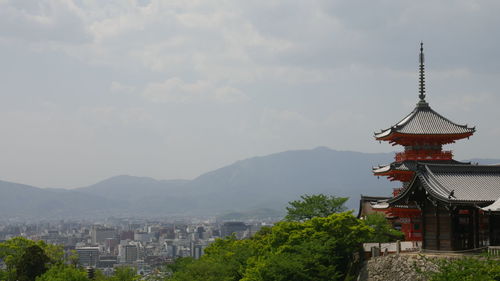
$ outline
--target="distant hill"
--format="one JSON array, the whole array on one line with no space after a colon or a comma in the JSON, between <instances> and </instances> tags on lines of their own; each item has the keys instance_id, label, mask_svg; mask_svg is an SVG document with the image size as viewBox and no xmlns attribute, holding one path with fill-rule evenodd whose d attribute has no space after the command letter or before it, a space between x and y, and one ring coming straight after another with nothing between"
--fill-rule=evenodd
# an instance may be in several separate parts
<instances>
[{"instance_id":1,"label":"distant hill","mask_svg":"<svg viewBox=\"0 0 500 281\"><path fill-rule=\"evenodd\" d=\"M353 208L357 207L357 200L362 192L379 195L390 193L389 182L377 180L371 173L371 166L391 161L393 155L388 153L374 154L333 150L323 147L309 150L288 151L239 161L233 164L200 176L188 184L189 188L197 198L209 201L202 205L206 208L232 209L236 207L248 209L263 208L284 208L288 201L294 200L303 194L325 193L340 196L350 197L349 206Z\"/></svg>"},{"instance_id":2,"label":"distant hill","mask_svg":"<svg viewBox=\"0 0 500 281\"><path fill-rule=\"evenodd\" d=\"M280 210L280 211L272 209L265 208L256 209L252 210L237 212L231 212L220 215L217 218L217 220L222 221L239 221L243 220L262 219L269 219L274 220L283 218L286 214L285 210Z\"/></svg>"},{"instance_id":3,"label":"distant hill","mask_svg":"<svg viewBox=\"0 0 500 281\"><path fill-rule=\"evenodd\" d=\"M349 202L349 207L355 208L360 194L384 195L390 193L390 183L384 180L379 180L371 174L371 166L392 161L392 153L364 153L345 151L338 151L323 147L310 150L287 151L260 157L249 158L204 174L190 181L159 181L152 179L127 176L114 177L88 187L76 189L83 193L128 201L138 213L148 212L208 213L214 214L252 210L262 208L282 210L289 201L297 199L302 194L324 193L353 198Z\"/></svg>"},{"instance_id":4,"label":"distant hill","mask_svg":"<svg viewBox=\"0 0 500 281\"><path fill-rule=\"evenodd\" d=\"M8 182L0 181L0 209L1 219L10 218L41 218L86 217L92 217L103 213L104 212L114 213L116 204L113 200L108 200L101 197L90 194L81 193L77 191L73 191L60 189L43 189L31 186Z\"/></svg>"},{"instance_id":5,"label":"distant hill","mask_svg":"<svg viewBox=\"0 0 500 281\"><path fill-rule=\"evenodd\" d=\"M103 197L108 199L132 202L136 200L139 197L145 197L156 196L161 193L170 192L177 190L190 181L186 180L158 180L146 177L140 177L124 175L120 175L106 179L93 185L76 189L78 191L84 193Z\"/></svg>"},{"instance_id":6,"label":"distant hill","mask_svg":"<svg viewBox=\"0 0 500 281\"><path fill-rule=\"evenodd\" d=\"M383 179L378 179L371 174L371 167L379 164L390 163L393 159L393 153L365 153L333 150L325 147L320 147L315 149L290 151L246 159L204 174L192 180L157 180L145 177L123 176L113 177L89 186L72 190L52 189L43 189L25 185L0 181L0 213L5 217L48 218L128 216L203 215L226 215L230 217L249 217L274 215L283 211L288 201L297 199L300 195L323 193L350 198L347 206L353 209L357 208L360 194L375 195L389 195L395 184ZM485 160L477 159L469 161L484 163L500 163L500 160Z\"/></svg>"}]
</instances>

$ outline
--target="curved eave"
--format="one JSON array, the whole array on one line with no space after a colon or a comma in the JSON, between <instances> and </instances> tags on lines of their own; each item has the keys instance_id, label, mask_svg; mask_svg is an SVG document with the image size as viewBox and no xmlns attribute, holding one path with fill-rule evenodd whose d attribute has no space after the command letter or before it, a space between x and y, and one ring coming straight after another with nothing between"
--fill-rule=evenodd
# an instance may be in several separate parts
<instances>
[{"instance_id":1,"label":"curved eave","mask_svg":"<svg viewBox=\"0 0 500 281\"><path fill-rule=\"evenodd\" d=\"M372 209L377 210L382 210L387 209L389 208L389 204L386 202L382 202L372 205Z\"/></svg>"},{"instance_id":2,"label":"curved eave","mask_svg":"<svg viewBox=\"0 0 500 281\"><path fill-rule=\"evenodd\" d=\"M492 212L500 212L500 198L493 203L483 208L481 208L482 210Z\"/></svg>"},{"instance_id":3,"label":"curved eave","mask_svg":"<svg viewBox=\"0 0 500 281\"><path fill-rule=\"evenodd\" d=\"M396 196L392 198L387 201L390 205L393 205L397 203L405 197L412 188L416 179L417 179L417 175L415 174L407 187L402 189Z\"/></svg>"},{"instance_id":4,"label":"curved eave","mask_svg":"<svg viewBox=\"0 0 500 281\"><path fill-rule=\"evenodd\" d=\"M438 185L441 189L445 190L446 188L442 187L436 180L431 179L433 174L427 167L427 172L431 177L427 178L419 171L416 172L413 178L408 186L399 192L397 196L387 201L391 206L397 203L408 195L408 193L412 190L416 180L419 179L425 191L438 201L448 204L463 205L473 205L477 206L478 204L482 205L491 204L496 200L457 200L449 198L439 193L435 192L435 190L429 186L428 181L434 181L434 184Z\"/></svg>"},{"instance_id":5,"label":"curved eave","mask_svg":"<svg viewBox=\"0 0 500 281\"><path fill-rule=\"evenodd\" d=\"M427 135L425 136L434 135L440 136L447 135L456 135L460 137L454 139L464 138L459 135L472 135L475 131L475 127L470 127L467 125L458 124L441 115L435 111L425 102L421 104L419 103L415 109L398 123L386 129L374 134L375 139L380 140L390 140L394 138L393 134L400 134L412 136ZM421 125L422 122L431 123L435 122L435 125L442 128L435 132L429 132L430 128L424 129ZM405 126L410 126L410 132L402 133L401 130L405 130ZM450 126L461 131L449 132ZM411 132L411 130L425 130L421 132L417 131ZM417 124L411 125L412 121ZM414 121L415 117L419 120Z\"/></svg>"},{"instance_id":6,"label":"curved eave","mask_svg":"<svg viewBox=\"0 0 500 281\"><path fill-rule=\"evenodd\" d=\"M373 172L375 176L391 176L397 174L412 174L415 172L407 170L403 170L391 169L391 170L383 172L377 172L375 171Z\"/></svg>"},{"instance_id":7,"label":"curved eave","mask_svg":"<svg viewBox=\"0 0 500 281\"><path fill-rule=\"evenodd\" d=\"M373 174L376 176L385 176L390 181L395 181L406 182L410 181L413 176L414 172L410 171L399 171L395 170L395 171L382 174Z\"/></svg>"},{"instance_id":8,"label":"curved eave","mask_svg":"<svg viewBox=\"0 0 500 281\"><path fill-rule=\"evenodd\" d=\"M380 174L382 174L391 171L392 167L391 168L391 164L389 164L387 165L374 167L373 166L372 171L375 175Z\"/></svg>"},{"instance_id":9,"label":"curved eave","mask_svg":"<svg viewBox=\"0 0 500 281\"><path fill-rule=\"evenodd\" d=\"M399 143L403 140L413 140L424 139L441 140L446 143L450 143L456 140L467 138L473 135L475 131L473 128L470 132L453 134L409 134L392 131L388 134L384 134L383 136L379 137L377 136L383 134L376 134L375 139L379 141L388 141L392 143Z\"/></svg>"}]
</instances>

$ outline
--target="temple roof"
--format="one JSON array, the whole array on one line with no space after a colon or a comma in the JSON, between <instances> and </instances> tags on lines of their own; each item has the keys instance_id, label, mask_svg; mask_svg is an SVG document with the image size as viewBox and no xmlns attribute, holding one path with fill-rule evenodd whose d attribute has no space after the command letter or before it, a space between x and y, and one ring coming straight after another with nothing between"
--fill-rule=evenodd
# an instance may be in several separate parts
<instances>
[{"instance_id":1,"label":"temple roof","mask_svg":"<svg viewBox=\"0 0 500 281\"><path fill-rule=\"evenodd\" d=\"M469 127L466 125L459 125L453 122L431 109L431 107L425 102L419 102L413 111L399 122L395 125L378 133L374 133L377 140L389 140L395 133L407 135L460 135L460 138L472 135L475 131L475 127Z\"/></svg>"},{"instance_id":2,"label":"temple roof","mask_svg":"<svg viewBox=\"0 0 500 281\"><path fill-rule=\"evenodd\" d=\"M475 128L457 124L442 116L433 110L426 101L425 79L423 41L420 45L419 63L420 61L419 72L419 101L413 111L399 122L391 127L374 134L376 140L387 140L394 144L410 145L414 144L416 139L427 143L428 139L432 138L434 143L444 144L454 142L454 140L461 139L470 136L475 132Z\"/></svg>"},{"instance_id":3,"label":"temple roof","mask_svg":"<svg viewBox=\"0 0 500 281\"><path fill-rule=\"evenodd\" d=\"M480 208L485 211L500 212L500 198L498 198L495 202L490 205L487 206L483 208Z\"/></svg>"},{"instance_id":4,"label":"temple roof","mask_svg":"<svg viewBox=\"0 0 500 281\"><path fill-rule=\"evenodd\" d=\"M396 203L409 194L410 190L414 189L418 182L427 191L429 195L437 200L452 204L465 204L474 205L479 204L483 205L492 203L500 197L500 165L468 165L446 164L425 164L419 166L416 173L416 176L412 182L394 198L388 201L391 203Z\"/></svg>"},{"instance_id":5,"label":"temple roof","mask_svg":"<svg viewBox=\"0 0 500 281\"><path fill-rule=\"evenodd\" d=\"M374 175L380 174L384 174L391 171L416 171L418 165L431 164L448 164L463 165L467 165L471 162L461 162L454 160L441 160L425 161L421 161L407 160L409 161L396 162L386 165L380 165L372 168Z\"/></svg>"},{"instance_id":6,"label":"temple roof","mask_svg":"<svg viewBox=\"0 0 500 281\"><path fill-rule=\"evenodd\" d=\"M391 198L390 197L372 196L367 196L361 195L360 203L357 217L360 218L365 214L366 214L372 211L365 208L371 209L369 208L373 209L373 205L378 204L376 203L382 201L386 201ZM370 203L367 206L366 203Z\"/></svg>"}]
</instances>

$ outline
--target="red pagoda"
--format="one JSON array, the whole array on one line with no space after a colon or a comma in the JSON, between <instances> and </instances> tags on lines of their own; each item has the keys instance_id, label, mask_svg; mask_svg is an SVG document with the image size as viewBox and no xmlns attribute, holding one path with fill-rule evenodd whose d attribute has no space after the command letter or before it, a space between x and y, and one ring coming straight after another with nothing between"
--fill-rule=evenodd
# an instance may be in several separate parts
<instances>
[{"instance_id":1,"label":"red pagoda","mask_svg":"<svg viewBox=\"0 0 500 281\"><path fill-rule=\"evenodd\" d=\"M402 182L402 190L406 188L414 178L419 165L426 164L443 164L466 165L470 163L464 163L453 160L453 155L451 151L443 150L443 145L450 144L458 140L470 137L475 132L475 128L456 124L433 110L426 101L423 43L421 43L420 51L419 86L419 100L414 110L400 121L389 128L374 134L375 139L379 141L386 141L393 145L400 145L404 147L404 151L396 153L394 162L388 165L373 167L373 173L377 176L386 176L389 180ZM383 202L373 205L374 210L384 211L396 227L400 228L405 235L406 241L422 241L422 212L418 207L407 204L396 205ZM394 189L393 196L397 197L401 189Z\"/></svg>"}]
</instances>

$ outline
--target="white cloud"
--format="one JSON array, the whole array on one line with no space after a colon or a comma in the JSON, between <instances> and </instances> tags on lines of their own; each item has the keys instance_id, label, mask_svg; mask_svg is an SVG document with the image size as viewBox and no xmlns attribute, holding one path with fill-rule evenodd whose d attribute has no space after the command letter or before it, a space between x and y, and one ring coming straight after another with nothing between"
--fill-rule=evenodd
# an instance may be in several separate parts
<instances>
[{"instance_id":1,"label":"white cloud","mask_svg":"<svg viewBox=\"0 0 500 281\"><path fill-rule=\"evenodd\" d=\"M70 0L45 0L41 1L4 1L0 2L0 37L9 38L26 42L37 43L51 41L67 44L80 44L84 42L88 42L90 38L83 20L83 12Z\"/></svg>"},{"instance_id":2,"label":"white cloud","mask_svg":"<svg viewBox=\"0 0 500 281\"><path fill-rule=\"evenodd\" d=\"M411 110L417 99L417 56L420 39L426 43L428 100L435 109L456 122L468 122L489 130L495 127L500 114L497 108L500 40L497 36L499 2L460 0L453 3L424 0L413 3L378 0L369 2L313 0L230 1L226 0L105 0L0 0L0 113L13 108L17 114L5 118L2 126L12 145L24 135L40 141L39 147L64 147L59 135L75 131L84 136L78 143L84 156L100 151L116 160L126 154L149 155L134 159L145 160L138 169L157 171L156 177L195 176L199 172L215 168L210 163L237 160L244 152L247 156L294 148L327 145L340 149L373 150L393 149L372 142L371 132L396 122ZM145 163L150 155L158 155L161 150L167 159L183 159L185 166L181 167L174 160L169 167L160 160L149 166ZM472 154L494 144L494 138L481 137L479 129L477 139L485 143L466 150ZM123 161L102 163L101 168L122 165ZM8 154L27 162L31 160L29 155ZM206 155L203 166L193 155ZM47 181L58 177L45 170ZM54 128L52 120L59 120L60 128ZM37 154L50 158L41 149ZM156 147L149 142L156 137ZM29 146L27 140L16 142ZM117 150L108 154L109 146ZM122 151L115 148L118 142Z\"/></svg>"},{"instance_id":3,"label":"white cloud","mask_svg":"<svg viewBox=\"0 0 500 281\"><path fill-rule=\"evenodd\" d=\"M160 83L152 83L147 85L143 93L144 97L154 102L167 103L169 102L180 103L199 102L208 99L208 93L212 87L207 81L199 81L192 83L187 83L176 77L177 78L172 78Z\"/></svg>"},{"instance_id":4,"label":"white cloud","mask_svg":"<svg viewBox=\"0 0 500 281\"><path fill-rule=\"evenodd\" d=\"M196 103L209 101L213 101L225 103L243 102L248 99L244 93L238 89L226 86L220 87L216 87L212 82L200 80L190 83L184 81L177 77L175 77L159 83L151 83L147 85L142 94L147 99L153 102L162 103Z\"/></svg>"},{"instance_id":5,"label":"white cloud","mask_svg":"<svg viewBox=\"0 0 500 281\"><path fill-rule=\"evenodd\" d=\"M249 98L240 90L233 87L232 87L224 86L226 87L222 87L215 89L215 97L214 95L215 100L225 103L229 103L242 102L247 101Z\"/></svg>"},{"instance_id":6,"label":"white cloud","mask_svg":"<svg viewBox=\"0 0 500 281\"><path fill-rule=\"evenodd\" d=\"M128 107L106 106L97 106L95 107L84 107L79 109L76 116L80 119L90 123L99 123L100 127L108 128L125 127L123 128L142 127L149 127L153 128L156 123L151 113L143 107Z\"/></svg>"},{"instance_id":7,"label":"white cloud","mask_svg":"<svg viewBox=\"0 0 500 281\"><path fill-rule=\"evenodd\" d=\"M110 85L110 92L115 93L131 93L135 91L135 87L121 83L116 81L112 81Z\"/></svg>"}]
</instances>

